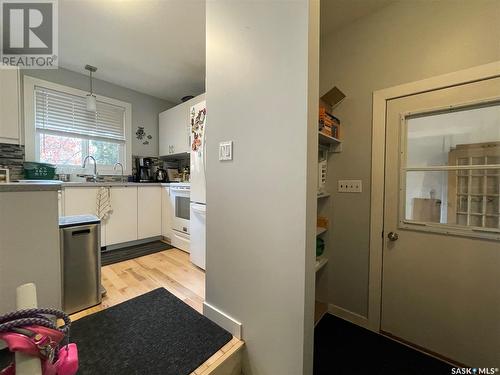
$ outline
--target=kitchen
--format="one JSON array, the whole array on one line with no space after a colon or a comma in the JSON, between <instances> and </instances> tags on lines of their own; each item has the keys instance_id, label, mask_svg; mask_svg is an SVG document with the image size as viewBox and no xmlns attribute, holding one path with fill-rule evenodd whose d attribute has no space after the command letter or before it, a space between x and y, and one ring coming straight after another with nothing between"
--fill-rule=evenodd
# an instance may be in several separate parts
<instances>
[{"instance_id":1,"label":"kitchen","mask_svg":"<svg viewBox=\"0 0 500 375\"><path fill-rule=\"evenodd\" d=\"M497 368L499 297L496 276L499 265L500 113L499 1L484 0L422 2L418 0L175 1L36 0L59 4L58 69L0 68L0 252L0 313L36 307L54 307L72 314L71 340L76 340L84 373L213 374L269 374L398 373L448 374L456 370ZM235 368L221 372L198 366L216 351L222 356L206 363L216 363L227 354L235 353ZM189 362L183 370L162 368L171 361ZM19 284L36 283L28 298ZM217 333L208 338L198 336L214 329ZM13 20L25 10L14 8ZM217 344L206 352L205 343Z\"/></svg>"},{"instance_id":2,"label":"kitchen","mask_svg":"<svg viewBox=\"0 0 500 375\"><path fill-rule=\"evenodd\" d=\"M158 246L158 241L163 241L190 254L190 261L201 269L205 269L205 213L203 149L206 112L203 94L159 114L159 143L160 157L133 157L132 175L125 176L122 163L116 163L113 168L119 175L101 175L96 159L90 154L83 159L84 173L58 173L60 179L46 180L44 175L54 175L54 164L31 162L24 162L26 176L41 175L42 179L19 179L20 183L37 185L59 181L58 202L58 212L60 217L97 214L100 220L100 245L103 265L130 259L164 249L169 246ZM28 87L40 87L43 81L24 76L24 87L27 93ZM6 74L18 75L17 70L2 71L3 78ZM45 102L56 100L46 93ZM58 165L59 169L67 172L70 167ZM4 187L11 186L13 190L16 185L7 183ZM9 284L21 281L11 278ZM59 156L55 153L51 156L55 161ZM47 151L42 150L42 155L50 155ZM151 249L147 249L148 243L153 245ZM52 114L43 114L47 119Z\"/></svg>"},{"instance_id":3,"label":"kitchen","mask_svg":"<svg viewBox=\"0 0 500 375\"><path fill-rule=\"evenodd\" d=\"M182 7L156 3L144 9L166 35L184 27L189 35L182 41L187 50L177 52L174 58L168 51L177 49L178 41L171 37L164 50L156 51L153 45L144 47L143 52L155 57L149 65L131 49L123 49L124 44L131 46L141 38L152 37L146 30L140 35L130 33L117 17L106 13L99 14L102 27L89 31L84 24L71 22L79 16L94 21L94 11L100 8L100 3L61 2L59 6L61 39L59 69L44 70L3 67L0 71L0 176L2 200L2 224L12 220L7 205L15 211L33 211L23 220L26 225L39 227L41 222L54 223L49 213L36 211L36 205L23 209L13 197L12 193L28 195L47 194L57 186L57 211L59 218L78 215L96 215L99 220L99 254L93 254L95 263L100 257L103 265L110 265L171 249L181 251L177 253L196 275L198 288L195 307L201 312L204 293L203 271L205 267L205 213L204 137L206 112L203 76L204 54L204 3L198 2ZM30 269L27 274L3 272L2 285L13 289L39 271ZM3 224L5 237L13 240L11 246L18 248L25 246L15 239L23 236L24 230L17 224L11 230ZM59 286L52 284L49 291L39 290L41 296L46 295L51 304L61 292ZM1 311L12 309L11 293L5 293L0 300ZM196 26L180 26L187 18L186 9L200 19ZM168 11L172 22L165 24L157 14L157 5ZM48 255L34 245L32 254L23 260ZM10 240L2 242L2 257L9 257L13 250L6 247ZM113 300L112 287L105 288L104 301ZM49 268L59 275L58 262L53 261ZM118 12L128 12L127 8L106 4ZM102 300L96 294L88 307ZM81 43L89 45L85 52L76 47ZM165 43L160 34L155 34L156 42ZM118 63L117 56L129 62L125 65ZM19 267L14 256L10 268ZM71 308L71 312L81 311L83 306ZM105 30L106 40L97 41ZM108 28L112 24L117 28L111 34ZM131 17L131 22L140 22L140 18Z\"/></svg>"}]
</instances>

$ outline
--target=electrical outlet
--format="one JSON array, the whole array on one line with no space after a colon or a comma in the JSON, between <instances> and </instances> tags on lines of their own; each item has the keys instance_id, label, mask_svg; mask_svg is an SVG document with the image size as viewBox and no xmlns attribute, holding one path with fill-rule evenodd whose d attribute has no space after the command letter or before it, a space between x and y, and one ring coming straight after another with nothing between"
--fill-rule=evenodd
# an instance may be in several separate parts
<instances>
[{"instance_id":1,"label":"electrical outlet","mask_svg":"<svg viewBox=\"0 0 500 375\"><path fill-rule=\"evenodd\" d=\"M361 193L362 191L362 181L360 180L338 180L338 192L347 193Z\"/></svg>"}]
</instances>

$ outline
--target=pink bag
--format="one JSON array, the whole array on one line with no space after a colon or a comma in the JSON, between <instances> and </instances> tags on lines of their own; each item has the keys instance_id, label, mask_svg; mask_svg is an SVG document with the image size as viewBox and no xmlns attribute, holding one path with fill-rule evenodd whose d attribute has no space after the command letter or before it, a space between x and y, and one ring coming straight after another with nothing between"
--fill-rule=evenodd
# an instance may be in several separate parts
<instances>
[{"instance_id":1,"label":"pink bag","mask_svg":"<svg viewBox=\"0 0 500 375\"><path fill-rule=\"evenodd\" d=\"M76 374L78 367L78 354L76 344L69 344L69 329L71 322L69 318L64 312L51 309L30 309L26 310L22 310L0 316L0 339L5 341L8 347L11 352L21 352L27 355L39 357L41 361L42 375L71 375ZM15 375L15 363L11 363L8 367L0 371L0 375ZM61 327L57 327L53 321L47 315L53 316L64 320L65 325ZM67 342L65 346L60 347L61 342L66 336Z\"/></svg>"}]
</instances>

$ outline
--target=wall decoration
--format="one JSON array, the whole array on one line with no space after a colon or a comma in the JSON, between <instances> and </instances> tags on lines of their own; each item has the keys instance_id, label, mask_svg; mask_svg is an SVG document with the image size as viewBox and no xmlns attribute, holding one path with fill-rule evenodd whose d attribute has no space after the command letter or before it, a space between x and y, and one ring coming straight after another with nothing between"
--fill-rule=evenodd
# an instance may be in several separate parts
<instances>
[{"instance_id":1,"label":"wall decoration","mask_svg":"<svg viewBox=\"0 0 500 375\"><path fill-rule=\"evenodd\" d=\"M200 152L203 142L204 131L206 118L206 111L205 102L203 102L191 107L190 120L191 124L192 142L191 146L192 150Z\"/></svg>"},{"instance_id":2,"label":"wall decoration","mask_svg":"<svg viewBox=\"0 0 500 375\"><path fill-rule=\"evenodd\" d=\"M152 135L147 134L143 126L138 126L136 133L135 132L137 140L141 140L143 145L147 145L151 143L149 141L153 138Z\"/></svg>"}]
</instances>

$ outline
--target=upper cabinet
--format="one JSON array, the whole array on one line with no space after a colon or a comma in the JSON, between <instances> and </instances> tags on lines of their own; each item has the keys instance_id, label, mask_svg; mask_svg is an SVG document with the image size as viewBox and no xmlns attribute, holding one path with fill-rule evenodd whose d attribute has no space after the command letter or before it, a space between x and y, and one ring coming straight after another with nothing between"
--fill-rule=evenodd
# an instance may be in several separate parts
<instances>
[{"instance_id":1,"label":"upper cabinet","mask_svg":"<svg viewBox=\"0 0 500 375\"><path fill-rule=\"evenodd\" d=\"M19 70L14 67L0 67L0 143L21 144L20 117L20 97L19 99L20 91L19 89L20 85Z\"/></svg>"},{"instance_id":2,"label":"upper cabinet","mask_svg":"<svg viewBox=\"0 0 500 375\"><path fill-rule=\"evenodd\" d=\"M180 104L159 114L159 156L165 156L190 152L190 126L189 121L190 117L190 113L189 113L191 106L201 101L205 100L205 93L190 100Z\"/></svg>"}]
</instances>

